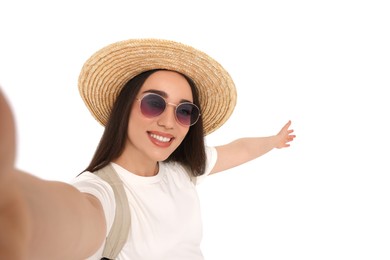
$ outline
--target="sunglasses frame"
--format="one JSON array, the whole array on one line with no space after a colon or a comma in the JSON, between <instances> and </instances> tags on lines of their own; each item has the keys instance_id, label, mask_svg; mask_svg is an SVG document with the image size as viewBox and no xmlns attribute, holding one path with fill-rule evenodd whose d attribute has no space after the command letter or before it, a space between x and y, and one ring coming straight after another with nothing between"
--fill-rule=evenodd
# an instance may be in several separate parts
<instances>
[{"instance_id":1,"label":"sunglasses frame","mask_svg":"<svg viewBox=\"0 0 390 260\"><path fill-rule=\"evenodd\" d=\"M150 118L156 117L159 116L164 113L168 105L175 107L174 114L176 120L180 125L188 127L195 125L198 121L201 115L200 110L198 106L191 102L182 102L178 104L176 104L168 102L167 101L164 97L156 93L146 93L140 98L136 98L137 102L138 100L140 104L139 107L141 112L145 117ZM159 97L163 100L164 100L165 104L164 110L160 111L162 112L154 116L149 116L145 115L142 109L142 102L144 98L151 95ZM178 118L177 113L177 108L182 105L186 105L184 104L189 104L194 107L198 110L198 116L196 120L192 123L188 125L187 124L183 124Z\"/></svg>"}]
</instances>

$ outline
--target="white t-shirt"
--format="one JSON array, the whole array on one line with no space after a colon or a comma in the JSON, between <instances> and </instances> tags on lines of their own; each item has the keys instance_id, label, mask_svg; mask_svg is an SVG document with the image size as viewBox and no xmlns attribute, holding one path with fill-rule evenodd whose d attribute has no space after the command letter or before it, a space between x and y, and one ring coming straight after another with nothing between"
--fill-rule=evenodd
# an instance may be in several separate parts
<instances>
[{"instance_id":1,"label":"white t-shirt","mask_svg":"<svg viewBox=\"0 0 390 260\"><path fill-rule=\"evenodd\" d=\"M128 240L117 258L119 260L199 260L203 259L200 247L202 235L202 226L199 202L195 186L191 181L189 175L179 163L168 163L160 162L158 175L150 177L143 177L134 174L116 164L111 163L124 183L125 189L129 202L131 218L131 225ZM101 201L105 214L108 235L114 219L116 206L114 194L110 185L94 174L89 172L85 172L72 181L72 185L81 191L94 195ZM216 162L217 156L216 148L206 147L206 154L207 158L205 174L197 178L197 184L210 173ZM100 259L104 246L104 242L100 249L88 259Z\"/></svg>"}]
</instances>

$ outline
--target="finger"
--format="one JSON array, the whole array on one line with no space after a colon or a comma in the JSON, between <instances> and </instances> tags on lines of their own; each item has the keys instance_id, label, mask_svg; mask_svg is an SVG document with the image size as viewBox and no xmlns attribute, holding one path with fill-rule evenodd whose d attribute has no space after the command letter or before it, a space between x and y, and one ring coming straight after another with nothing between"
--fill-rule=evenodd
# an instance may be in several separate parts
<instances>
[{"instance_id":1,"label":"finger","mask_svg":"<svg viewBox=\"0 0 390 260\"><path fill-rule=\"evenodd\" d=\"M288 140L291 141L293 141L296 136L294 135L290 135L289 137L288 135Z\"/></svg>"}]
</instances>

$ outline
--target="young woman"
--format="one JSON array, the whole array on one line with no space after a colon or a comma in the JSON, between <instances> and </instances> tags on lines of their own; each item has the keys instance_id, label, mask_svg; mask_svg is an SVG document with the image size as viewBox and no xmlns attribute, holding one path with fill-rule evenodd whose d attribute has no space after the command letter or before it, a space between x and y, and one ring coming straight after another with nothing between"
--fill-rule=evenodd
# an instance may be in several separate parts
<instances>
[{"instance_id":1,"label":"young woman","mask_svg":"<svg viewBox=\"0 0 390 260\"><path fill-rule=\"evenodd\" d=\"M110 168L111 175L118 175L125 194L129 211L123 218L131 221L124 245L116 259L203 259L200 248L201 230L200 208L195 185L208 175L234 167L265 154L275 148L285 148L295 138L288 122L277 135L266 137L242 138L225 145L214 147L205 147L204 136L218 129L230 116L235 106L236 94L233 82L221 65L204 53L186 45L166 40L146 39L123 41L109 45L95 53L85 64L79 77L79 86L81 95L91 113L106 128L91 163L71 184L45 181L14 169L14 155L1 157L0 190L0 227L7 232L0 232L0 257L10 259L100 259L111 242L105 240L113 227L119 205L112 186L98 174ZM12 117L4 99L0 99L2 112L8 116L2 119L0 152L14 148Z\"/></svg>"}]
</instances>

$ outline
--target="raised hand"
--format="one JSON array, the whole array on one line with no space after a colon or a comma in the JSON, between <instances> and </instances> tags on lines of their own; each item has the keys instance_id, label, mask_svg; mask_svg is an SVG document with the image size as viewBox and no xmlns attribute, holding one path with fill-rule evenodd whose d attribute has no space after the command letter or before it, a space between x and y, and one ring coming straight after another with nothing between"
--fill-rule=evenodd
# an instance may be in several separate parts
<instances>
[{"instance_id":1,"label":"raised hand","mask_svg":"<svg viewBox=\"0 0 390 260\"><path fill-rule=\"evenodd\" d=\"M277 142L275 147L280 149L281 148L289 147L290 145L289 143L293 141L296 136L297 135L291 134L295 131L293 129L289 129L291 125L291 121L288 121L283 127L277 135Z\"/></svg>"}]
</instances>

